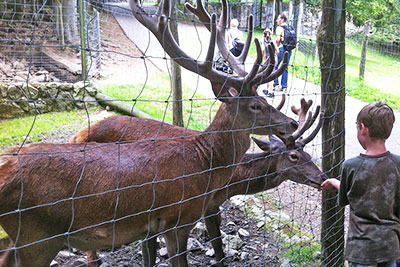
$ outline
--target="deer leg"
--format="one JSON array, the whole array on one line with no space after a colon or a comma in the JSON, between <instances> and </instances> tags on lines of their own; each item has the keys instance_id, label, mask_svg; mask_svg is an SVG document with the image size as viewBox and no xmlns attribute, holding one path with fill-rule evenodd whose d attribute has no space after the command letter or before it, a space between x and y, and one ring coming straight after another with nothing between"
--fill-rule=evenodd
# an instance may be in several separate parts
<instances>
[{"instance_id":1,"label":"deer leg","mask_svg":"<svg viewBox=\"0 0 400 267\"><path fill-rule=\"evenodd\" d=\"M167 248L169 257L170 257L172 266L177 267L187 267L188 265L186 254L187 252L187 245L189 233L192 227L185 227L178 229L169 231L165 235L166 240L167 244Z\"/></svg>"},{"instance_id":2,"label":"deer leg","mask_svg":"<svg viewBox=\"0 0 400 267\"><path fill-rule=\"evenodd\" d=\"M61 237L51 238L59 233L59 231L52 231L50 226L35 218L27 215L22 217L21 223L15 223L16 221L17 215L1 218L0 224L9 236L12 242L8 249L0 258L0 267L8 267L12 266L25 267L36 267L49 266L52 261L63 247L65 242L65 237Z\"/></svg>"},{"instance_id":3,"label":"deer leg","mask_svg":"<svg viewBox=\"0 0 400 267\"><path fill-rule=\"evenodd\" d=\"M142 247L143 262L143 266L148 267L154 266L156 261L156 251L157 241L157 237L155 236L143 242Z\"/></svg>"},{"instance_id":4,"label":"deer leg","mask_svg":"<svg viewBox=\"0 0 400 267\"><path fill-rule=\"evenodd\" d=\"M99 259L96 253L96 251L86 251L87 261L87 266L90 267L99 267L101 263L101 259Z\"/></svg>"},{"instance_id":5,"label":"deer leg","mask_svg":"<svg viewBox=\"0 0 400 267\"><path fill-rule=\"evenodd\" d=\"M214 211L216 212L209 212L210 216L209 214L205 219L205 222L208 234L210 239L211 239L211 243L215 253L215 258L217 261L217 265L218 267L222 267L224 266L223 261L222 261L225 256L223 250L223 246L221 233L220 228L221 219L220 214L217 214L218 210Z\"/></svg>"},{"instance_id":6,"label":"deer leg","mask_svg":"<svg viewBox=\"0 0 400 267\"><path fill-rule=\"evenodd\" d=\"M40 243L32 245L22 248L18 248L17 250L13 250L14 245L12 243L9 247L10 250L6 251L0 258L0 267L36 267L49 266L51 262L56 256L63 246L62 240L58 238L58 239L40 242ZM21 244L28 244L32 242L21 242Z\"/></svg>"}]
</instances>

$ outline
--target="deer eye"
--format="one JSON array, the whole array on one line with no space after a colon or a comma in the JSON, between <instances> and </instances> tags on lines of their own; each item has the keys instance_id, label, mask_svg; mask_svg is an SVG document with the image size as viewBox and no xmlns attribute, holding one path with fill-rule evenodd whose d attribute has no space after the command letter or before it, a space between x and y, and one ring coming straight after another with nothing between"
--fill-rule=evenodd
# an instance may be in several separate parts
<instances>
[{"instance_id":1,"label":"deer eye","mask_svg":"<svg viewBox=\"0 0 400 267\"><path fill-rule=\"evenodd\" d=\"M290 153L289 155L289 159L292 161L298 161L299 159L298 155L295 153Z\"/></svg>"},{"instance_id":2,"label":"deer eye","mask_svg":"<svg viewBox=\"0 0 400 267\"><path fill-rule=\"evenodd\" d=\"M251 109L256 111L260 111L262 108L260 103L255 103L250 106Z\"/></svg>"}]
</instances>

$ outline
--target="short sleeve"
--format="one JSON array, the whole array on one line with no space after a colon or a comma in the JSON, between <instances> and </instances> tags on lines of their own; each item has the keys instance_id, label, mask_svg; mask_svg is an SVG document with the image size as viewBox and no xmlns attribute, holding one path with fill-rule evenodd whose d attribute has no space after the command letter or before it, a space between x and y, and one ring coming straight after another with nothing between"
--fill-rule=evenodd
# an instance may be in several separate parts
<instances>
[{"instance_id":1,"label":"short sleeve","mask_svg":"<svg viewBox=\"0 0 400 267\"><path fill-rule=\"evenodd\" d=\"M347 192L348 194L350 188L350 184L349 184L352 179L351 175L352 177L353 172L349 172L349 169L346 163L346 161L342 166L342 168L340 180L340 185L338 195L338 204L341 206L345 206L349 204L349 203L347 196Z\"/></svg>"},{"instance_id":2,"label":"short sleeve","mask_svg":"<svg viewBox=\"0 0 400 267\"><path fill-rule=\"evenodd\" d=\"M283 27L279 26L276 28L276 34L277 36L281 36L282 39L284 36L284 31Z\"/></svg>"}]
</instances>

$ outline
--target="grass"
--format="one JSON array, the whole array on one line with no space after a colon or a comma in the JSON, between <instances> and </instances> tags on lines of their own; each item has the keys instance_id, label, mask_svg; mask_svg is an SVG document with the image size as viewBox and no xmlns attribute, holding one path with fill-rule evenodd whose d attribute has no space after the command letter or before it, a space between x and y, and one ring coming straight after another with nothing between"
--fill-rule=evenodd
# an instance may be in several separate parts
<instances>
[{"instance_id":1,"label":"grass","mask_svg":"<svg viewBox=\"0 0 400 267\"><path fill-rule=\"evenodd\" d=\"M160 72L155 75L153 75L147 84L125 85L119 85L113 84L109 85L105 85L99 89L100 92L108 95L116 99L133 100L135 107L158 119L162 119L168 123L172 123L172 108L173 102L169 84L170 84L169 76ZM210 123L212 118L219 107L219 102L214 100L210 100L198 93L194 93L192 89L183 87L183 106L184 126L191 129L203 131L207 128Z\"/></svg>"},{"instance_id":2,"label":"grass","mask_svg":"<svg viewBox=\"0 0 400 267\"><path fill-rule=\"evenodd\" d=\"M346 94L366 102L371 102L379 100L384 101L396 110L400 110L400 94L398 90L400 82L399 69L400 71L400 58L389 56L368 48L366 63L366 67L364 80L359 80L359 66L361 54L361 44L351 40L346 40ZM298 50L294 50L290 61L289 72L294 74L298 78L303 79L316 84L320 84L320 80L319 59L312 54L307 54L303 53ZM299 36L303 43L315 44L315 38L305 37ZM253 44L249 53L249 57L255 58L257 53ZM262 41L263 35L261 31L257 31L252 35Z\"/></svg>"},{"instance_id":3,"label":"grass","mask_svg":"<svg viewBox=\"0 0 400 267\"><path fill-rule=\"evenodd\" d=\"M45 137L55 131L66 131L71 130L71 125L84 122L87 119L85 110L73 110L75 111L61 112L47 113L36 116L30 116L19 118L0 121L0 143L1 147L23 144L23 142L40 142ZM99 108L92 108L88 110L91 113ZM0 148L0 153L2 149Z\"/></svg>"}]
</instances>

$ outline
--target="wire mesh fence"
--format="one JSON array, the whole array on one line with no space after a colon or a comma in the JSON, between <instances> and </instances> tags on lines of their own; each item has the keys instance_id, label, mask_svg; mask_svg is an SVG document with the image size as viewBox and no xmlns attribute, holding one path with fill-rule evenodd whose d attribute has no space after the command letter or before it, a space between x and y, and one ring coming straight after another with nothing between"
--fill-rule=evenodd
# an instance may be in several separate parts
<instances>
[{"instance_id":1,"label":"wire mesh fence","mask_svg":"<svg viewBox=\"0 0 400 267\"><path fill-rule=\"evenodd\" d=\"M0 76L1 82L0 111L3 122L22 121L18 126L3 126L0 155L0 224L8 235L0 251L6 265L15 262L21 266L83 266L88 262L104 266L136 266L141 265L206 266L223 263L228 266L339 266L343 264L344 211L337 207L335 193L322 193L318 188L325 176L338 177L337 171L344 159L344 125L331 124L344 116L344 82L336 71L344 71L344 62L334 55L331 66L322 65L319 60L322 47L317 47L317 28L328 14L316 15L316 5L304 4L304 13L298 33L298 48L292 51L288 65L289 75L287 88L272 90L266 79L274 83L273 61L259 60L255 42L251 42L249 55L245 61L229 61L234 73L225 73L210 69L215 58L212 46L224 49L212 39L219 38L213 19L193 16L183 11L176 16L162 15L154 3L145 3L132 11L128 3L121 1L26 1L0 2ZM302 98L313 101L310 110L315 114L313 127L298 135L296 120L303 126L304 116L299 118L291 112L291 106L299 107ZM179 101L174 98L170 83L173 78L170 69L173 60L182 66L183 97ZM183 127L172 126L174 100L183 104ZM178 22L179 45L175 45L163 24L171 21ZM335 38L321 41L339 51L344 45L344 40ZM315 133L320 117L325 129L335 129L333 137L325 132ZM111 109L138 114L147 118L120 116ZM325 81L336 82L336 88L320 84L329 72L332 76ZM250 9L262 21L262 13L253 4ZM257 29L253 35L262 41L264 29ZM31 114L25 118L12 119L12 117ZM323 111L317 118L319 104ZM344 24L336 29L344 32ZM247 27L240 27L248 35ZM338 7L335 12L345 12ZM282 103L279 111L274 108Z\"/></svg>"}]
</instances>

